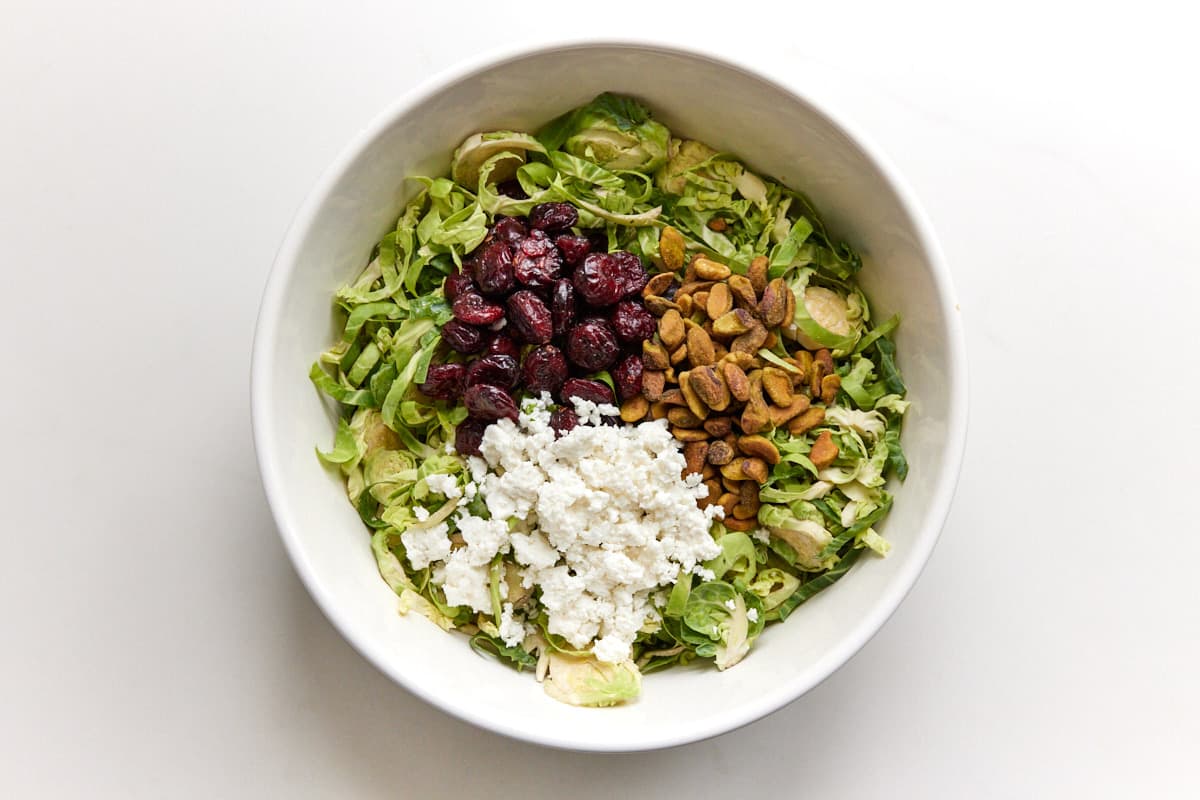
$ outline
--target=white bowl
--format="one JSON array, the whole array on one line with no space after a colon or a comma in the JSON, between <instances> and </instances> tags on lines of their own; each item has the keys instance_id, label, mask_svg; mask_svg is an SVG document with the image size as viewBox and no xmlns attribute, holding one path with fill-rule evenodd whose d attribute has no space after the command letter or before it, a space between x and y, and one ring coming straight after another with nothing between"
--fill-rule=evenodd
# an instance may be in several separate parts
<instances>
[{"instance_id":1,"label":"white bowl","mask_svg":"<svg viewBox=\"0 0 1200 800\"><path fill-rule=\"evenodd\" d=\"M286 235L267 284L256 331L252 373L252 409L257 455L270 506L296 570L328 618L365 657L406 689L456 716L502 734L551 746L598 751L646 750L700 740L749 723L800 697L848 660L881 627L913 585L931 552L948 511L966 438L966 374L963 341L950 278L925 215L896 172L864 138L799 94L753 71L692 52L652 44L584 43L513 53L472 63L439 76L399 101L357 136L319 180ZM476 655L461 636L444 633L418 614L398 615L396 597L379 577L364 527L346 499L341 479L318 464L313 446L329 446L337 417L307 379L309 365L337 334L331 310L332 291L359 272L377 240L391 227L414 186L406 176L444 174L453 148L472 132L493 129L528 130L606 90L637 96L670 128L739 155L755 169L810 194L833 231L859 248L866 264L860 278L881 319L898 310L903 316L896 343L913 404L902 435L911 470L882 529L895 546L888 559L865 557L844 579L800 608L785 624L769 627L744 662L724 673L709 667L681 668L647 676L639 701L604 710L569 707L548 698L532 677Z\"/></svg>"}]
</instances>

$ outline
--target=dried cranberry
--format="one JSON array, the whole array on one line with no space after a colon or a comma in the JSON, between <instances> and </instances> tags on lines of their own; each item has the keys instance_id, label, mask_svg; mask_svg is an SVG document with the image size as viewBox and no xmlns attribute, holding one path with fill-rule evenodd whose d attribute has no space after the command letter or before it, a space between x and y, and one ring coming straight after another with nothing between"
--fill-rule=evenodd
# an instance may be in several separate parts
<instances>
[{"instance_id":1,"label":"dried cranberry","mask_svg":"<svg viewBox=\"0 0 1200 800\"><path fill-rule=\"evenodd\" d=\"M529 213L530 224L533 228L545 230L569 228L577 224L578 220L578 211L573 205L563 202L551 202L534 205Z\"/></svg>"},{"instance_id":2,"label":"dried cranberry","mask_svg":"<svg viewBox=\"0 0 1200 800\"><path fill-rule=\"evenodd\" d=\"M577 324L568 331L566 338L566 353L570 362L589 372L605 369L614 363L620 351L616 336L609 324L603 320L590 319Z\"/></svg>"},{"instance_id":3,"label":"dried cranberry","mask_svg":"<svg viewBox=\"0 0 1200 800\"><path fill-rule=\"evenodd\" d=\"M562 255L563 261L568 265L577 265L592 250L591 242L585 237L568 234L563 234L556 237L555 244Z\"/></svg>"},{"instance_id":4,"label":"dried cranberry","mask_svg":"<svg viewBox=\"0 0 1200 800\"><path fill-rule=\"evenodd\" d=\"M568 402L572 398L577 398L599 404L612 404L614 400L613 392L609 387L598 381L579 378L571 378L562 385L561 396L564 403Z\"/></svg>"},{"instance_id":5,"label":"dried cranberry","mask_svg":"<svg viewBox=\"0 0 1200 800\"><path fill-rule=\"evenodd\" d=\"M590 243L592 252L605 253L609 252L609 245L607 233L603 227L598 229L594 229L585 233Z\"/></svg>"},{"instance_id":6,"label":"dried cranberry","mask_svg":"<svg viewBox=\"0 0 1200 800\"><path fill-rule=\"evenodd\" d=\"M516 358L508 355L493 354L484 356L471 363L466 371L465 385L469 387L478 384L488 384L505 389L512 389L516 384L519 374L519 366Z\"/></svg>"},{"instance_id":7,"label":"dried cranberry","mask_svg":"<svg viewBox=\"0 0 1200 800\"><path fill-rule=\"evenodd\" d=\"M452 303L452 309L454 317L468 324L484 326L497 322L504 316L504 308L500 305L486 299L481 295L473 292L459 295Z\"/></svg>"},{"instance_id":8,"label":"dried cranberry","mask_svg":"<svg viewBox=\"0 0 1200 800\"><path fill-rule=\"evenodd\" d=\"M624 345L639 344L643 341L652 337L656 331L657 325L655 318L639 301L627 299L619 301L614 309L611 319L612 324L618 339Z\"/></svg>"},{"instance_id":9,"label":"dried cranberry","mask_svg":"<svg viewBox=\"0 0 1200 800\"><path fill-rule=\"evenodd\" d=\"M484 347L484 335L481 330L457 319L450 319L441 329L442 338L456 352L467 354L479 352Z\"/></svg>"},{"instance_id":10,"label":"dried cranberry","mask_svg":"<svg viewBox=\"0 0 1200 800\"><path fill-rule=\"evenodd\" d=\"M496 185L496 190L500 195L519 200L524 200L529 198L517 179L511 179L500 183Z\"/></svg>"},{"instance_id":11,"label":"dried cranberry","mask_svg":"<svg viewBox=\"0 0 1200 800\"><path fill-rule=\"evenodd\" d=\"M497 239L515 244L529 234L526 224L521 218L513 217L499 217L491 228L491 237Z\"/></svg>"},{"instance_id":12,"label":"dried cranberry","mask_svg":"<svg viewBox=\"0 0 1200 800\"><path fill-rule=\"evenodd\" d=\"M479 455L483 437L489 422L485 420L469 417L458 425L455 434L455 449L461 455Z\"/></svg>"},{"instance_id":13,"label":"dried cranberry","mask_svg":"<svg viewBox=\"0 0 1200 800\"><path fill-rule=\"evenodd\" d=\"M514 293L508 298L507 305L510 327L519 339L532 344L542 344L550 341L553 335L553 330L551 314L542 299L530 290L522 290Z\"/></svg>"},{"instance_id":14,"label":"dried cranberry","mask_svg":"<svg viewBox=\"0 0 1200 800\"><path fill-rule=\"evenodd\" d=\"M648 274L642 261L637 255L626 251L615 251L609 254L617 265L621 276L620 281L624 288L624 296L639 294L648 282Z\"/></svg>"},{"instance_id":15,"label":"dried cranberry","mask_svg":"<svg viewBox=\"0 0 1200 800\"><path fill-rule=\"evenodd\" d=\"M615 384L618 396L624 401L636 396L642 392L643 371L643 363L641 355L635 354L630 354L623 359L611 373Z\"/></svg>"},{"instance_id":16,"label":"dried cranberry","mask_svg":"<svg viewBox=\"0 0 1200 800\"><path fill-rule=\"evenodd\" d=\"M522 365L522 377L525 387L535 395L545 392L555 395L569 376L569 370L566 358L558 347L547 344L536 348L527 355Z\"/></svg>"},{"instance_id":17,"label":"dried cranberry","mask_svg":"<svg viewBox=\"0 0 1200 800\"><path fill-rule=\"evenodd\" d=\"M516 421L518 417L518 411L514 399L502 388L484 383L480 383L466 388L463 394L463 401L470 415L481 419L492 420L506 418Z\"/></svg>"},{"instance_id":18,"label":"dried cranberry","mask_svg":"<svg viewBox=\"0 0 1200 800\"><path fill-rule=\"evenodd\" d=\"M520 242L514 260L514 274L517 281L524 285L532 287L545 287L551 285L559 276L562 266L562 257L552 242L547 239L529 237Z\"/></svg>"},{"instance_id":19,"label":"dried cranberry","mask_svg":"<svg viewBox=\"0 0 1200 800\"><path fill-rule=\"evenodd\" d=\"M556 410L551 414L549 422L550 427L554 430L557 436L562 436L574 429L578 426L579 422L578 416L573 409L563 407Z\"/></svg>"},{"instance_id":20,"label":"dried cranberry","mask_svg":"<svg viewBox=\"0 0 1200 800\"><path fill-rule=\"evenodd\" d=\"M512 290L515 284L515 278L513 270L513 254L511 246L503 241L493 241L484 247L477 257L474 272L474 278L482 293L492 295L503 295Z\"/></svg>"},{"instance_id":21,"label":"dried cranberry","mask_svg":"<svg viewBox=\"0 0 1200 800\"><path fill-rule=\"evenodd\" d=\"M520 353L520 349L510 336L505 333L500 332L492 335L487 341L485 349L485 353L489 355L494 354L498 354L510 356L518 358Z\"/></svg>"},{"instance_id":22,"label":"dried cranberry","mask_svg":"<svg viewBox=\"0 0 1200 800\"><path fill-rule=\"evenodd\" d=\"M460 295L475 291L475 285L472 279L469 275L462 273L454 273L446 277L443 284L443 291L446 301L453 303Z\"/></svg>"},{"instance_id":23,"label":"dried cranberry","mask_svg":"<svg viewBox=\"0 0 1200 800\"><path fill-rule=\"evenodd\" d=\"M624 295L624 283L618 264L608 253L592 253L587 255L582 263L576 270L573 276L573 284L576 290L584 300L594 306L601 307L612 305Z\"/></svg>"},{"instance_id":24,"label":"dried cranberry","mask_svg":"<svg viewBox=\"0 0 1200 800\"><path fill-rule=\"evenodd\" d=\"M571 280L563 278L555 282L552 293L551 304L553 335L558 336L564 335L574 321L576 314L575 292Z\"/></svg>"},{"instance_id":25,"label":"dried cranberry","mask_svg":"<svg viewBox=\"0 0 1200 800\"><path fill-rule=\"evenodd\" d=\"M461 395L464 385L464 380L467 371L463 364L455 363L431 364L428 368L426 381L418 386L420 391L429 397L444 400L453 400Z\"/></svg>"}]
</instances>

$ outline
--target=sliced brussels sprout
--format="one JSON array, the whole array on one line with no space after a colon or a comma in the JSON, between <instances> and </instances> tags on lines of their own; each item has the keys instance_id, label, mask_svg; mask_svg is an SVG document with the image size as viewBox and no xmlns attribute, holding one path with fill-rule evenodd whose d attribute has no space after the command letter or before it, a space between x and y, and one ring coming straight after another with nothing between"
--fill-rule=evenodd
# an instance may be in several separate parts
<instances>
[{"instance_id":1,"label":"sliced brussels sprout","mask_svg":"<svg viewBox=\"0 0 1200 800\"><path fill-rule=\"evenodd\" d=\"M551 124L556 126L555 137L566 136L561 148L574 156L587 159L606 168L616 170L636 170L649 173L655 171L666 162L671 133L665 126L651 119L648 110L634 99L604 92L591 102L569 113L565 119Z\"/></svg>"},{"instance_id":2,"label":"sliced brussels sprout","mask_svg":"<svg viewBox=\"0 0 1200 800\"><path fill-rule=\"evenodd\" d=\"M760 511L759 520L771 535L785 542L795 551L797 558L796 563L806 570L819 570L827 567L817 558L822 550L833 538L831 533L822 525L813 519L802 519L795 516L785 507L765 504Z\"/></svg>"},{"instance_id":3,"label":"sliced brussels sprout","mask_svg":"<svg viewBox=\"0 0 1200 800\"><path fill-rule=\"evenodd\" d=\"M686 174L690 169L716 155L717 151L702 142L691 140L680 141L672 140L671 156L668 162L656 175L656 182L663 191L673 194L682 194L687 184Z\"/></svg>"},{"instance_id":4,"label":"sliced brussels sprout","mask_svg":"<svg viewBox=\"0 0 1200 800\"><path fill-rule=\"evenodd\" d=\"M640 694L641 674L632 661L613 663L602 662L591 656L580 658L551 651L547 654L548 660L546 677L542 685L546 694L561 702L577 706L600 707L612 706L635 698Z\"/></svg>"},{"instance_id":5,"label":"sliced brussels sprout","mask_svg":"<svg viewBox=\"0 0 1200 800\"><path fill-rule=\"evenodd\" d=\"M795 314L791 325L784 331L808 350L827 348L840 354L851 351L862 334L864 325L863 307L857 294L846 295L829 288L809 284L813 269L800 269L787 281L797 300Z\"/></svg>"},{"instance_id":6,"label":"sliced brussels sprout","mask_svg":"<svg viewBox=\"0 0 1200 800\"><path fill-rule=\"evenodd\" d=\"M417 477L415 457L407 451L397 450L376 450L369 453L363 461L364 478L371 495L381 503L388 503L396 492L407 488Z\"/></svg>"},{"instance_id":7,"label":"sliced brussels sprout","mask_svg":"<svg viewBox=\"0 0 1200 800\"><path fill-rule=\"evenodd\" d=\"M533 137L527 134L509 131L497 131L485 133L477 133L467 138L455 151L451 165L451 176L455 182L473 192L477 191L481 167L492 157L502 153L511 153L513 158L495 161L488 179L492 184L510 180L521 165L525 163L527 151L546 152L541 144Z\"/></svg>"}]
</instances>

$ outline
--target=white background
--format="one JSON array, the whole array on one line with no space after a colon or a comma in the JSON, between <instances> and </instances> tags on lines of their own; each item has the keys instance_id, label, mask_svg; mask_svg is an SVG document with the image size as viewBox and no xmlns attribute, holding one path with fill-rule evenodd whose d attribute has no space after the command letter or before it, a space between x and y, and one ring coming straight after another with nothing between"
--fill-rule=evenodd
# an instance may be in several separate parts
<instances>
[{"instance_id":1,"label":"white background","mask_svg":"<svg viewBox=\"0 0 1200 800\"><path fill-rule=\"evenodd\" d=\"M0 276L5 448L0 468L0 797L90 797L1195 797L1200 795L1200 532L1195 503L1199 470L1200 119L1194 20L1138 2L1111 14L1091 4L845 4L773 12L759 4L560 3L535 12L532 4L235 2L7 3L0 26ZM479 49L556 37L625 33L680 41L742 58L796 85L867 130L909 178L939 232L960 293L972 371L970 443L955 506L932 562L905 604L859 656L813 692L770 718L712 741L657 753L606 757L550 751L485 734L433 710L390 683L351 650L318 612L285 560L256 477L248 415L248 356L259 293L289 218L318 174L355 132L407 88Z\"/></svg>"}]
</instances>

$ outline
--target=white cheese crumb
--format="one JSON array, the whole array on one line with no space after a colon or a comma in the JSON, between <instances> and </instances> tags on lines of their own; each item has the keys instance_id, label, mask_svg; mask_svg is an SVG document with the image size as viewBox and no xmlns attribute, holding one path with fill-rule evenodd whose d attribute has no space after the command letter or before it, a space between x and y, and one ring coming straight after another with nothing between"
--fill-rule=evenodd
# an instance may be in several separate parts
<instances>
[{"instance_id":1,"label":"white cheese crumb","mask_svg":"<svg viewBox=\"0 0 1200 800\"><path fill-rule=\"evenodd\" d=\"M445 562L445 568L442 576L444 592L447 604L455 606L467 606L478 612L491 613L492 609L487 564L477 565L469 562L467 548L461 548L449 555ZM505 593L505 588L501 586L501 593Z\"/></svg>"},{"instance_id":2,"label":"white cheese crumb","mask_svg":"<svg viewBox=\"0 0 1200 800\"><path fill-rule=\"evenodd\" d=\"M751 536L757 541L765 544L769 543L770 536L768 531L764 528L759 528L752 531Z\"/></svg>"},{"instance_id":3,"label":"white cheese crumb","mask_svg":"<svg viewBox=\"0 0 1200 800\"><path fill-rule=\"evenodd\" d=\"M453 476L445 474L434 474L425 478L426 484L430 491L443 495L446 499L450 500L457 499L462 496L462 492L458 485L457 479Z\"/></svg>"},{"instance_id":4,"label":"white cheese crumb","mask_svg":"<svg viewBox=\"0 0 1200 800\"><path fill-rule=\"evenodd\" d=\"M475 498L478 492L477 484L473 481L470 481L465 485L463 490L465 499L469 501Z\"/></svg>"},{"instance_id":5,"label":"white cheese crumb","mask_svg":"<svg viewBox=\"0 0 1200 800\"><path fill-rule=\"evenodd\" d=\"M756 623L759 619L759 615L757 609L752 607L747 610L747 617L748 621L752 623Z\"/></svg>"},{"instance_id":6,"label":"white cheese crumb","mask_svg":"<svg viewBox=\"0 0 1200 800\"><path fill-rule=\"evenodd\" d=\"M725 607L731 611L736 611L736 603L733 599L729 599L724 602Z\"/></svg>"},{"instance_id":7,"label":"white cheese crumb","mask_svg":"<svg viewBox=\"0 0 1200 800\"><path fill-rule=\"evenodd\" d=\"M414 569L422 569L429 566L431 562L444 560L450 555L451 547L447 524L443 522L429 527L413 526L401 534L401 540L405 548L407 557Z\"/></svg>"},{"instance_id":8,"label":"white cheese crumb","mask_svg":"<svg viewBox=\"0 0 1200 800\"><path fill-rule=\"evenodd\" d=\"M500 637L508 647L515 647L520 646L527 634L527 626L520 620L514 618L514 604L506 601L503 605L499 631Z\"/></svg>"},{"instance_id":9,"label":"white cheese crumb","mask_svg":"<svg viewBox=\"0 0 1200 800\"><path fill-rule=\"evenodd\" d=\"M697 564L691 571L696 575L707 581L715 580L716 576L713 571Z\"/></svg>"},{"instance_id":10,"label":"white cheese crumb","mask_svg":"<svg viewBox=\"0 0 1200 800\"><path fill-rule=\"evenodd\" d=\"M414 515L419 522L423 522L429 519L430 513L428 509L422 506L415 506L412 508Z\"/></svg>"}]
</instances>

